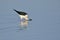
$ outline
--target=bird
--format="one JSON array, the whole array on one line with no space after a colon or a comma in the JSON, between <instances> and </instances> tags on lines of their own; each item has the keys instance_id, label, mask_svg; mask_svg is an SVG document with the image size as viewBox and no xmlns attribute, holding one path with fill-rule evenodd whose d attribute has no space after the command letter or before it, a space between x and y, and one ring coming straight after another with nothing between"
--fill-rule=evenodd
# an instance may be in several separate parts
<instances>
[{"instance_id":1,"label":"bird","mask_svg":"<svg viewBox=\"0 0 60 40\"><path fill-rule=\"evenodd\" d=\"M28 14L27 13L22 11L17 11L16 9L12 9L17 13L18 13L20 18L22 19L20 20L31 21L33 20L28 18Z\"/></svg>"}]
</instances>

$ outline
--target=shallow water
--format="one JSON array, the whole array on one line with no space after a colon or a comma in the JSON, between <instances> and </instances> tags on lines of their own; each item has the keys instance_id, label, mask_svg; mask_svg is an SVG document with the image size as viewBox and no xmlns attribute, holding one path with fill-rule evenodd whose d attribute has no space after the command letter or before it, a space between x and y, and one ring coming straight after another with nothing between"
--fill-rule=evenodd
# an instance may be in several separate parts
<instances>
[{"instance_id":1,"label":"shallow water","mask_svg":"<svg viewBox=\"0 0 60 40\"><path fill-rule=\"evenodd\" d=\"M58 0L48 0L50 1L46 0L30 0L32 1L28 0L7 0L3 1L5 0L0 0L0 5L1 3L0 8L0 40L60 40L60 1ZM29 14L29 18L33 18L31 19L33 20L25 23L29 25L25 25L25 24L24 22L25 27L23 26L22 28L21 25L22 27L20 19L17 13L13 11L14 8L18 10L24 11L28 13Z\"/></svg>"}]
</instances>

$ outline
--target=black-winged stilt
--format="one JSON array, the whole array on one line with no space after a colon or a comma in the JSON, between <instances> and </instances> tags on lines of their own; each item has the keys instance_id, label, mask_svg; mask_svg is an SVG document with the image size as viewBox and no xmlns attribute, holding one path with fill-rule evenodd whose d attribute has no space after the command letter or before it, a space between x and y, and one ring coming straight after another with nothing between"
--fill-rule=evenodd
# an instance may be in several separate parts
<instances>
[{"instance_id":1,"label":"black-winged stilt","mask_svg":"<svg viewBox=\"0 0 60 40\"><path fill-rule=\"evenodd\" d=\"M22 19L20 20L24 19L26 21L31 21L33 20L28 18L28 14L26 12L18 11L14 9L13 10L18 13L20 18Z\"/></svg>"}]
</instances>

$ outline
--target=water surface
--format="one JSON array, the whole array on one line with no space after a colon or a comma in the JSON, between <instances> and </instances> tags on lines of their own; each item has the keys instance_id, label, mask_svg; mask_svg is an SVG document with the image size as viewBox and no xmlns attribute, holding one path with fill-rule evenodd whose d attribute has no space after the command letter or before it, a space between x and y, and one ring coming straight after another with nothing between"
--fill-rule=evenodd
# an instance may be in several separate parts
<instances>
[{"instance_id":1,"label":"water surface","mask_svg":"<svg viewBox=\"0 0 60 40\"><path fill-rule=\"evenodd\" d=\"M0 40L60 40L60 1L58 0L0 0ZM29 18L32 18L32 21L28 22L28 26L26 27L22 27L22 28L21 30L20 23L20 19L17 13L13 11L13 9L20 10L28 13L29 14Z\"/></svg>"}]
</instances>

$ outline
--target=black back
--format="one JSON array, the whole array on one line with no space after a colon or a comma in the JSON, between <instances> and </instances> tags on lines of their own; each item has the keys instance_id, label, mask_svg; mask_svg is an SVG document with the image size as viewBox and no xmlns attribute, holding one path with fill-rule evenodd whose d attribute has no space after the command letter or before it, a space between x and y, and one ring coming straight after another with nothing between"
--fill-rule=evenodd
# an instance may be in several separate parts
<instances>
[{"instance_id":1,"label":"black back","mask_svg":"<svg viewBox=\"0 0 60 40\"><path fill-rule=\"evenodd\" d=\"M20 15L27 15L27 13L15 10L16 9L12 9Z\"/></svg>"}]
</instances>

